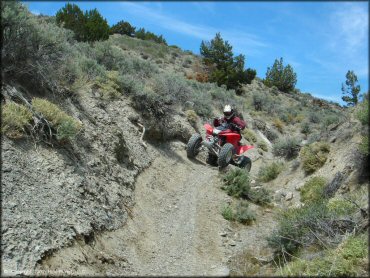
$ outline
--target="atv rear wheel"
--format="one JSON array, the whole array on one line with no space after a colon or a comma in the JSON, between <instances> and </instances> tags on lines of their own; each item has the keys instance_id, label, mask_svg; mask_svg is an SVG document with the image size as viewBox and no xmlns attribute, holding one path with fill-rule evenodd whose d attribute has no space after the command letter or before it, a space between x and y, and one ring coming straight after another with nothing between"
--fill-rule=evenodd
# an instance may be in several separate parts
<instances>
[{"instance_id":1,"label":"atv rear wheel","mask_svg":"<svg viewBox=\"0 0 370 278\"><path fill-rule=\"evenodd\" d=\"M213 166L217 166L218 164L218 157L214 154L210 152L209 151L208 156L206 161L209 165Z\"/></svg>"},{"instance_id":2,"label":"atv rear wheel","mask_svg":"<svg viewBox=\"0 0 370 278\"><path fill-rule=\"evenodd\" d=\"M244 156L240 158L241 160L239 164L237 166L240 168L244 169L248 172L250 172L252 164L252 162L250 158L245 156Z\"/></svg>"},{"instance_id":3,"label":"atv rear wheel","mask_svg":"<svg viewBox=\"0 0 370 278\"><path fill-rule=\"evenodd\" d=\"M200 134L196 133L197 134L193 134L189 140L187 146L187 157L189 158L193 158L199 153L200 145L201 147L202 138Z\"/></svg>"},{"instance_id":4,"label":"atv rear wheel","mask_svg":"<svg viewBox=\"0 0 370 278\"><path fill-rule=\"evenodd\" d=\"M234 146L232 144L228 143L226 143L222 148L219 155L218 162L219 167L222 168L226 167L230 162L232 159L233 154L234 150Z\"/></svg>"}]
</instances>

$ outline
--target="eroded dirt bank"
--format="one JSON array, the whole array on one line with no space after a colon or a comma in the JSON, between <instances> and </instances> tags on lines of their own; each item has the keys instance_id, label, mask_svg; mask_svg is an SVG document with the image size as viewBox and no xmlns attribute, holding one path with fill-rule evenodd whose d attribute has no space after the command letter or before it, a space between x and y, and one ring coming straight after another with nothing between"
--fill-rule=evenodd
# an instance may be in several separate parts
<instances>
[{"instance_id":1,"label":"eroded dirt bank","mask_svg":"<svg viewBox=\"0 0 370 278\"><path fill-rule=\"evenodd\" d=\"M150 275L224 275L229 273L226 266L229 249L224 234L230 231L229 224L219 213L223 204L230 198L221 190L218 169L205 164L202 159L191 161L186 158L184 144L179 142L174 142L164 151L159 150L156 158L149 169L145 170L137 179L135 193L135 205L127 222L122 228L112 232L106 232L86 241L79 240L71 247L65 248L46 259L38 266L38 270L47 270L51 273L69 273L62 270L67 270L80 275L92 274Z\"/></svg>"}]
</instances>

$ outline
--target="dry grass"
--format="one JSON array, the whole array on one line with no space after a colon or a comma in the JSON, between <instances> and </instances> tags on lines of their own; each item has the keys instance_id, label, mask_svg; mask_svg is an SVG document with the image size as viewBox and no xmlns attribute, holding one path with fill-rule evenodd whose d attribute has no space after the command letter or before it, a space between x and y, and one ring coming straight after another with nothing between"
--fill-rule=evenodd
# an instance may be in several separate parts
<instances>
[{"instance_id":1,"label":"dry grass","mask_svg":"<svg viewBox=\"0 0 370 278\"><path fill-rule=\"evenodd\" d=\"M32 119L32 113L26 106L12 102L10 102L3 105L2 110L2 132L6 135L11 138L19 138L23 137L26 132L26 127Z\"/></svg>"},{"instance_id":2,"label":"dry grass","mask_svg":"<svg viewBox=\"0 0 370 278\"><path fill-rule=\"evenodd\" d=\"M68 140L73 139L80 129L81 129L82 125L72 117L68 115L63 111L56 105L44 99L36 98L32 99L32 104L35 110L43 115L52 125L57 131L56 135L58 140Z\"/></svg>"}]
</instances>

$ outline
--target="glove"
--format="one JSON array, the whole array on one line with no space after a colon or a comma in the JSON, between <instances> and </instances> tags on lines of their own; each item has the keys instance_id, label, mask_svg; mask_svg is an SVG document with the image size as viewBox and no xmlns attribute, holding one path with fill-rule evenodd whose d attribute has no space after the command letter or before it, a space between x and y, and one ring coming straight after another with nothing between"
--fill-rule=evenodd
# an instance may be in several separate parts
<instances>
[{"instance_id":1,"label":"glove","mask_svg":"<svg viewBox=\"0 0 370 278\"><path fill-rule=\"evenodd\" d=\"M233 130L240 131L241 130L240 127L233 123L230 124L230 125Z\"/></svg>"},{"instance_id":2,"label":"glove","mask_svg":"<svg viewBox=\"0 0 370 278\"><path fill-rule=\"evenodd\" d=\"M216 127L220 125L220 119L218 118L214 118L213 123L214 126Z\"/></svg>"}]
</instances>

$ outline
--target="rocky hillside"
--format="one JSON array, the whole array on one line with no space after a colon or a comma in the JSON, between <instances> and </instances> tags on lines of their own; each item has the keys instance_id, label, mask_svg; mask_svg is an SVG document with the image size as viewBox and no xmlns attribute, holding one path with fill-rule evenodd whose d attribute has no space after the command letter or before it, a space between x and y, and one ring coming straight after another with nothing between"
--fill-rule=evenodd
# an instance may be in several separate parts
<instances>
[{"instance_id":1,"label":"rocky hillside","mask_svg":"<svg viewBox=\"0 0 370 278\"><path fill-rule=\"evenodd\" d=\"M6 27L2 52L2 241L1 245L3 274L100 275L226 275L273 275L281 271L285 274L322 274L321 269L312 269L310 262L323 253L330 262L333 250L346 250L347 244L360 242L342 261L354 267L338 271L334 274L362 275L369 272L363 262L368 259L362 247L367 230L368 208L367 188L368 172L367 155L361 152L362 138L367 131L366 123L357 117L363 108L346 109L297 91L288 94L266 86L257 78L243 88L243 94L239 96L233 91L203 81L204 71L200 57L180 49L115 34L106 41L89 44L75 41L70 32L55 25L53 18L35 17L17 3L9 3L3 6L2 17ZM242 141L255 147L249 152L253 165L245 186L249 187L246 200L229 192L225 183L228 175L242 175L232 165L222 170L206 164L206 152L202 151L196 160L186 158L186 142L195 131L204 134L202 124L221 114L222 106L230 102L249 125ZM315 223L332 221L330 227L301 224L300 216L313 203L318 200L327 210L335 208L332 214L311 216ZM291 242L276 241L276 236L294 236L302 243L293 250L306 264L299 265L291 258L281 261L281 255L290 252ZM249 207L248 217L227 217L227 208L231 212L239 203ZM291 235L285 226L310 227L312 233L321 243L309 235ZM266 198L250 196L253 192L265 192ZM280 216L287 212L297 215L294 219ZM249 219L241 224L236 219ZM280 219L290 220L289 225Z\"/></svg>"}]
</instances>

